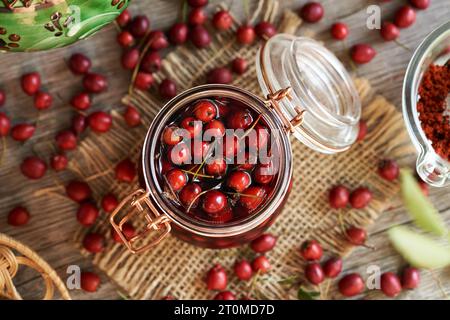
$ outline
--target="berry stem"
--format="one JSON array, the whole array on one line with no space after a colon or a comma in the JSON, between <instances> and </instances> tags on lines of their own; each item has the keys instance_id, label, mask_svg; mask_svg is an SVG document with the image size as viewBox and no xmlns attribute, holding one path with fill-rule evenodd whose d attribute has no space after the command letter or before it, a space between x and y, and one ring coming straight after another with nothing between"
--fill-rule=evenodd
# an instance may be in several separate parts
<instances>
[{"instance_id":1,"label":"berry stem","mask_svg":"<svg viewBox=\"0 0 450 320\"><path fill-rule=\"evenodd\" d=\"M233 192L224 192L227 194L233 195L237 195L245 197L258 198L264 198L261 196L253 195L249 195L241 193Z\"/></svg>"},{"instance_id":2,"label":"berry stem","mask_svg":"<svg viewBox=\"0 0 450 320\"><path fill-rule=\"evenodd\" d=\"M204 159L199 167L196 171L193 177L194 180L197 176L198 176L200 171L203 167L205 163L209 157L212 153L212 150L214 150L217 143L217 140L215 140L208 148L206 155L205 154Z\"/></svg>"}]
</instances>

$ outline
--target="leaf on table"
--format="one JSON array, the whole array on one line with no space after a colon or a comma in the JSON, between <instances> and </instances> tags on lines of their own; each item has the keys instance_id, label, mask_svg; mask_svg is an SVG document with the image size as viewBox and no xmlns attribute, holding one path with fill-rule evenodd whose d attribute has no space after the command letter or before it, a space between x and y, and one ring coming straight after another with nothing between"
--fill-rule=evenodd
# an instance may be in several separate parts
<instances>
[{"instance_id":1,"label":"leaf on table","mask_svg":"<svg viewBox=\"0 0 450 320\"><path fill-rule=\"evenodd\" d=\"M388 233L391 242L396 249L403 257L406 260L414 267L429 269L441 268L450 265L450 247L445 247L439 244L430 237L416 233L405 227L400 226L390 229Z\"/></svg>"},{"instance_id":2,"label":"leaf on table","mask_svg":"<svg viewBox=\"0 0 450 320\"><path fill-rule=\"evenodd\" d=\"M401 186L401 193L404 204L411 216L419 227L425 230L433 233L439 236L445 236L448 232L446 225L433 205L428 198L424 195L411 171L406 169L402 169L400 174Z\"/></svg>"}]
</instances>

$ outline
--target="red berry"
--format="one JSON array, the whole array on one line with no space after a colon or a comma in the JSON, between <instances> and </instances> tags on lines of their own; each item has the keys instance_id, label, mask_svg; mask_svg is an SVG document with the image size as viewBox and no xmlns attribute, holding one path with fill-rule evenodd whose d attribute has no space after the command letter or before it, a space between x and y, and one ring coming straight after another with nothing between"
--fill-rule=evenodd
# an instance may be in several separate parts
<instances>
[{"instance_id":1,"label":"red berry","mask_svg":"<svg viewBox=\"0 0 450 320\"><path fill-rule=\"evenodd\" d=\"M34 97L34 105L36 109L40 110L44 110L50 108L52 104L53 100L52 96L48 93L39 91Z\"/></svg>"},{"instance_id":2,"label":"red berry","mask_svg":"<svg viewBox=\"0 0 450 320\"><path fill-rule=\"evenodd\" d=\"M305 268L305 276L309 282L315 285L317 285L323 282L325 278L325 276L322 268L320 264L318 263L310 263L312 264L308 264Z\"/></svg>"},{"instance_id":3,"label":"red berry","mask_svg":"<svg viewBox=\"0 0 450 320\"><path fill-rule=\"evenodd\" d=\"M343 295L347 297L351 297L359 294L362 293L365 287L364 281L360 275L356 273L352 273L345 276L339 281L338 286L339 292Z\"/></svg>"},{"instance_id":4,"label":"red berry","mask_svg":"<svg viewBox=\"0 0 450 320\"><path fill-rule=\"evenodd\" d=\"M72 200L76 202L82 202L86 200L90 197L92 192L88 184L87 183L75 180L71 180L67 185L65 189L66 189L66 193L68 197Z\"/></svg>"},{"instance_id":5,"label":"red berry","mask_svg":"<svg viewBox=\"0 0 450 320\"><path fill-rule=\"evenodd\" d=\"M223 176L225 174L227 166L226 163L227 162L223 159L215 159L210 163L205 165L205 172L209 175L211 175L217 177Z\"/></svg>"},{"instance_id":6,"label":"red berry","mask_svg":"<svg viewBox=\"0 0 450 320\"><path fill-rule=\"evenodd\" d=\"M93 253L98 253L103 251L104 249L104 237L101 235L97 233L88 233L84 238L83 242L83 246L88 252Z\"/></svg>"},{"instance_id":7,"label":"red berry","mask_svg":"<svg viewBox=\"0 0 450 320\"><path fill-rule=\"evenodd\" d=\"M149 43L149 48L156 51L164 49L168 47L169 45L168 41L164 33L160 30L154 30L152 31L151 31L148 37L150 44Z\"/></svg>"},{"instance_id":8,"label":"red berry","mask_svg":"<svg viewBox=\"0 0 450 320\"><path fill-rule=\"evenodd\" d=\"M89 226L93 225L98 217L99 213L98 208L94 205L92 203L86 202L82 203L78 209L77 214L77 219L80 224L84 226Z\"/></svg>"},{"instance_id":9,"label":"red berry","mask_svg":"<svg viewBox=\"0 0 450 320\"><path fill-rule=\"evenodd\" d=\"M19 206L14 208L9 212L7 220L8 224L12 226L22 226L27 224L30 218L30 215L27 209L23 207Z\"/></svg>"},{"instance_id":10,"label":"red berry","mask_svg":"<svg viewBox=\"0 0 450 320\"><path fill-rule=\"evenodd\" d=\"M187 1L189 5L190 6L195 8L196 7L203 7L207 5L208 4L208 0L189 0Z\"/></svg>"},{"instance_id":11,"label":"red berry","mask_svg":"<svg viewBox=\"0 0 450 320\"><path fill-rule=\"evenodd\" d=\"M134 37L133 36L130 32L126 31L121 31L117 36L117 41L121 47L127 48L133 45L134 41Z\"/></svg>"},{"instance_id":12,"label":"red berry","mask_svg":"<svg viewBox=\"0 0 450 320\"><path fill-rule=\"evenodd\" d=\"M227 181L227 186L232 189L239 193L243 191L248 188L251 184L252 183L250 174L248 172L237 170L238 171L234 171L228 176Z\"/></svg>"},{"instance_id":13,"label":"red berry","mask_svg":"<svg viewBox=\"0 0 450 320\"><path fill-rule=\"evenodd\" d=\"M4 91L0 89L0 107L4 105L6 100L6 95Z\"/></svg>"},{"instance_id":14,"label":"red berry","mask_svg":"<svg viewBox=\"0 0 450 320\"><path fill-rule=\"evenodd\" d=\"M324 14L324 9L322 5L320 3L316 2L308 2L301 8L300 13L301 18L310 23L315 23L321 20Z\"/></svg>"},{"instance_id":15,"label":"red berry","mask_svg":"<svg viewBox=\"0 0 450 320\"><path fill-rule=\"evenodd\" d=\"M405 289L414 289L418 287L420 283L420 272L417 268L409 267L405 269L404 268L402 275L402 288Z\"/></svg>"},{"instance_id":16,"label":"red berry","mask_svg":"<svg viewBox=\"0 0 450 320\"><path fill-rule=\"evenodd\" d=\"M205 127L205 136L208 135L212 137L220 137L224 136L226 130L224 124L219 120L215 120L215 119L208 122L208 123Z\"/></svg>"},{"instance_id":17,"label":"red berry","mask_svg":"<svg viewBox=\"0 0 450 320\"><path fill-rule=\"evenodd\" d=\"M247 64L248 64L246 60L238 57L239 58L235 58L232 63L232 70L236 73L240 75L244 74L247 69Z\"/></svg>"},{"instance_id":18,"label":"red berry","mask_svg":"<svg viewBox=\"0 0 450 320\"><path fill-rule=\"evenodd\" d=\"M74 150L77 146L77 138L75 134L70 130L60 131L56 136L56 143L59 149L64 150Z\"/></svg>"},{"instance_id":19,"label":"red berry","mask_svg":"<svg viewBox=\"0 0 450 320\"><path fill-rule=\"evenodd\" d=\"M343 264L342 259L338 258L330 258L324 263L323 268L324 273L326 277L331 278L335 278L341 273Z\"/></svg>"},{"instance_id":20,"label":"red berry","mask_svg":"<svg viewBox=\"0 0 450 320\"><path fill-rule=\"evenodd\" d=\"M128 105L130 106L127 106L125 111L124 116L125 121L129 127L135 127L140 125L141 123L141 117L139 112L134 106Z\"/></svg>"},{"instance_id":21,"label":"red berry","mask_svg":"<svg viewBox=\"0 0 450 320\"><path fill-rule=\"evenodd\" d=\"M240 280L247 281L252 278L253 274L253 270L251 264L245 259L238 262L234 265L234 271L236 275Z\"/></svg>"},{"instance_id":22,"label":"red berry","mask_svg":"<svg viewBox=\"0 0 450 320\"><path fill-rule=\"evenodd\" d=\"M397 179L399 175L400 171L400 169L396 161L394 160L387 159L382 161L379 165L378 170L379 175L384 179L388 181L393 181Z\"/></svg>"},{"instance_id":23,"label":"red berry","mask_svg":"<svg viewBox=\"0 0 450 320\"><path fill-rule=\"evenodd\" d=\"M238 28L236 32L237 40L240 44L249 45L253 43L255 39L256 34L254 28L251 26L247 25L243 25Z\"/></svg>"},{"instance_id":24,"label":"red berry","mask_svg":"<svg viewBox=\"0 0 450 320\"><path fill-rule=\"evenodd\" d=\"M367 134L368 128L367 129L367 124L364 120L360 120L359 125L359 129L357 139L357 141L361 141L364 140Z\"/></svg>"},{"instance_id":25,"label":"red berry","mask_svg":"<svg viewBox=\"0 0 450 320\"><path fill-rule=\"evenodd\" d=\"M33 135L35 131L36 127L33 125L23 123L25 124L18 124L14 126L13 127L11 131L11 136L14 140L19 141L25 141L31 138Z\"/></svg>"},{"instance_id":26,"label":"red berry","mask_svg":"<svg viewBox=\"0 0 450 320\"><path fill-rule=\"evenodd\" d=\"M266 194L266 190L264 188L257 186L251 186L245 190L240 196L239 200L241 205L245 208L250 211L252 211L256 209L262 204L265 199Z\"/></svg>"},{"instance_id":27,"label":"red berry","mask_svg":"<svg viewBox=\"0 0 450 320\"><path fill-rule=\"evenodd\" d=\"M68 64L70 70L75 74L79 75L84 74L88 72L91 66L91 60L86 56L80 53L74 53L70 58Z\"/></svg>"},{"instance_id":28,"label":"red berry","mask_svg":"<svg viewBox=\"0 0 450 320\"><path fill-rule=\"evenodd\" d=\"M134 85L137 88L144 91L150 89L154 81L154 79L151 73L144 72L140 71L142 72L138 72L138 73L135 80Z\"/></svg>"},{"instance_id":29,"label":"red berry","mask_svg":"<svg viewBox=\"0 0 450 320\"><path fill-rule=\"evenodd\" d=\"M173 169L167 173L165 177L166 177L167 182L174 192L180 191L187 183L188 179L186 174L182 171L179 169Z\"/></svg>"},{"instance_id":30,"label":"red berry","mask_svg":"<svg viewBox=\"0 0 450 320\"><path fill-rule=\"evenodd\" d=\"M229 117L227 119L227 124L228 128L235 129L244 129L244 130L250 127L253 122L253 118L251 114L248 110L238 110L236 111L231 113Z\"/></svg>"},{"instance_id":31,"label":"red berry","mask_svg":"<svg viewBox=\"0 0 450 320\"><path fill-rule=\"evenodd\" d=\"M97 274L90 272L82 272L81 275L80 280L80 284L82 289L87 292L96 292L100 283L100 278Z\"/></svg>"},{"instance_id":32,"label":"red berry","mask_svg":"<svg viewBox=\"0 0 450 320\"><path fill-rule=\"evenodd\" d=\"M252 261L252 268L254 272L258 272L260 274L264 274L270 271L272 268L270 263L266 256L262 255L261 255L257 257Z\"/></svg>"},{"instance_id":33,"label":"red berry","mask_svg":"<svg viewBox=\"0 0 450 320\"><path fill-rule=\"evenodd\" d=\"M55 154L50 160L50 164L53 170L58 171L60 171L65 170L68 164L68 159L66 155L62 154Z\"/></svg>"},{"instance_id":34,"label":"red berry","mask_svg":"<svg viewBox=\"0 0 450 320\"><path fill-rule=\"evenodd\" d=\"M351 52L351 57L354 62L358 64L364 64L370 62L376 55L376 51L370 45L366 44L357 44L352 47Z\"/></svg>"},{"instance_id":35,"label":"red berry","mask_svg":"<svg viewBox=\"0 0 450 320\"><path fill-rule=\"evenodd\" d=\"M122 225L122 232L126 239L129 240L134 237L136 233L135 229L132 224L131 224L127 222ZM123 243L123 241L119 234L118 234L114 228L111 228L111 236L114 242L115 241L117 243Z\"/></svg>"},{"instance_id":36,"label":"red berry","mask_svg":"<svg viewBox=\"0 0 450 320\"><path fill-rule=\"evenodd\" d=\"M398 38L400 34L400 32L396 25L394 23L388 22L384 22L380 30L380 34L382 38L386 41L392 41Z\"/></svg>"},{"instance_id":37,"label":"red berry","mask_svg":"<svg viewBox=\"0 0 450 320\"><path fill-rule=\"evenodd\" d=\"M367 239L367 233L364 229L351 226L346 231L346 236L350 243L351 243L358 246L364 245Z\"/></svg>"},{"instance_id":38,"label":"red berry","mask_svg":"<svg viewBox=\"0 0 450 320\"><path fill-rule=\"evenodd\" d=\"M316 261L320 260L323 254L323 250L320 244L315 240L311 240L309 241L305 241L302 245L300 249L300 253L302 257L306 260L311 261Z\"/></svg>"},{"instance_id":39,"label":"red berry","mask_svg":"<svg viewBox=\"0 0 450 320\"><path fill-rule=\"evenodd\" d=\"M197 120L193 117L187 117L182 120L180 124L182 128L186 130L190 133L190 137L193 138L198 137L201 133L202 129L202 125L201 121Z\"/></svg>"},{"instance_id":40,"label":"red berry","mask_svg":"<svg viewBox=\"0 0 450 320\"><path fill-rule=\"evenodd\" d=\"M430 4L430 0L410 0L408 1L412 4L411 5L418 9L423 10L428 8Z\"/></svg>"},{"instance_id":41,"label":"red berry","mask_svg":"<svg viewBox=\"0 0 450 320\"><path fill-rule=\"evenodd\" d=\"M165 79L163 80L162 80L159 86L159 93L162 98L166 99L170 99L176 96L177 92L177 87L174 81L173 81L169 79Z\"/></svg>"},{"instance_id":42,"label":"red berry","mask_svg":"<svg viewBox=\"0 0 450 320\"><path fill-rule=\"evenodd\" d=\"M221 10L214 14L212 21L212 23L216 29L225 31L230 29L233 23L233 21L232 17L229 12L230 11L225 10Z\"/></svg>"},{"instance_id":43,"label":"red berry","mask_svg":"<svg viewBox=\"0 0 450 320\"><path fill-rule=\"evenodd\" d=\"M260 184L267 184L271 182L273 180L274 176L274 171L273 164L274 163L270 162L267 164L258 164L253 172L254 181Z\"/></svg>"},{"instance_id":44,"label":"red berry","mask_svg":"<svg viewBox=\"0 0 450 320\"><path fill-rule=\"evenodd\" d=\"M422 193L426 196L430 195L429 194L429 188L428 184L419 178L419 179L418 183L420 188L422 191Z\"/></svg>"},{"instance_id":45,"label":"red berry","mask_svg":"<svg viewBox=\"0 0 450 320\"><path fill-rule=\"evenodd\" d=\"M119 204L117 199L114 194L110 193L104 195L101 202L102 209L107 213L110 213L115 210L118 205Z\"/></svg>"},{"instance_id":46,"label":"red berry","mask_svg":"<svg viewBox=\"0 0 450 320\"><path fill-rule=\"evenodd\" d=\"M74 96L71 100L71 104L75 109L82 110L87 110L91 105L91 100L89 94L84 92L81 92Z\"/></svg>"},{"instance_id":47,"label":"red berry","mask_svg":"<svg viewBox=\"0 0 450 320\"><path fill-rule=\"evenodd\" d=\"M208 271L206 278L206 282L208 290L216 290L221 291L226 289L227 285L227 276L225 271L221 265L217 264L213 267L213 268Z\"/></svg>"},{"instance_id":48,"label":"red berry","mask_svg":"<svg viewBox=\"0 0 450 320\"><path fill-rule=\"evenodd\" d=\"M21 171L23 175L30 179L34 179L34 180L42 178L45 174L47 169L47 165L46 164L43 160L39 158L34 156L31 156L24 159L20 167Z\"/></svg>"},{"instance_id":49,"label":"red berry","mask_svg":"<svg viewBox=\"0 0 450 320\"><path fill-rule=\"evenodd\" d=\"M0 137L4 137L8 135L9 131L11 126L9 118L7 117L5 113L1 112L0 113Z\"/></svg>"},{"instance_id":50,"label":"red berry","mask_svg":"<svg viewBox=\"0 0 450 320\"><path fill-rule=\"evenodd\" d=\"M116 165L115 172L116 179L121 182L124 182L131 183L134 179L136 175L136 169L135 165L129 158L123 160Z\"/></svg>"},{"instance_id":51,"label":"red berry","mask_svg":"<svg viewBox=\"0 0 450 320\"><path fill-rule=\"evenodd\" d=\"M411 6L407 5L406 5L404 6L403 6L399 9L398 10L395 15L394 20L395 25L400 28L407 28L413 24L416 20L416 14L414 10Z\"/></svg>"},{"instance_id":52,"label":"red berry","mask_svg":"<svg viewBox=\"0 0 450 320\"><path fill-rule=\"evenodd\" d=\"M188 20L189 24L194 26L197 25L202 25L206 22L207 18L207 16L202 8L193 8L190 12L188 16Z\"/></svg>"},{"instance_id":53,"label":"red berry","mask_svg":"<svg viewBox=\"0 0 450 320\"><path fill-rule=\"evenodd\" d=\"M135 68L139 62L140 52L137 48L133 48L123 52L121 59L122 68L131 70Z\"/></svg>"},{"instance_id":54,"label":"red berry","mask_svg":"<svg viewBox=\"0 0 450 320\"><path fill-rule=\"evenodd\" d=\"M100 93L106 90L108 85L107 81L105 77L99 74L93 73L88 73L84 76L83 81L83 86L88 92L95 93Z\"/></svg>"},{"instance_id":55,"label":"red berry","mask_svg":"<svg viewBox=\"0 0 450 320\"><path fill-rule=\"evenodd\" d=\"M144 36L145 36L150 26L150 22L148 18L144 15L138 15L133 18L129 25L129 30L135 38L140 38Z\"/></svg>"},{"instance_id":56,"label":"red berry","mask_svg":"<svg viewBox=\"0 0 450 320\"><path fill-rule=\"evenodd\" d=\"M103 111L98 111L91 113L88 117L88 123L91 130L97 133L104 133L108 131L111 127L112 123L112 119L111 115Z\"/></svg>"},{"instance_id":57,"label":"red berry","mask_svg":"<svg viewBox=\"0 0 450 320\"><path fill-rule=\"evenodd\" d=\"M160 55L157 51L153 51L146 53L143 58L140 65L140 70L145 72L147 73L151 73L159 71L162 63Z\"/></svg>"},{"instance_id":58,"label":"red berry","mask_svg":"<svg viewBox=\"0 0 450 320\"><path fill-rule=\"evenodd\" d=\"M118 23L120 27L125 27L131 20L131 15L129 11L130 10L125 9L116 19L117 24Z\"/></svg>"},{"instance_id":59,"label":"red berry","mask_svg":"<svg viewBox=\"0 0 450 320\"><path fill-rule=\"evenodd\" d=\"M272 250L275 246L278 238L269 233L266 233L253 240L250 244L251 249L255 252L258 253L264 253Z\"/></svg>"},{"instance_id":60,"label":"red berry","mask_svg":"<svg viewBox=\"0 0 450 320\"><path fill-rule=\"evenodd\" d=\"M343 40L347 38L349 33L349 29L347 25L347 24L339 22L334 24L333 24L331 28L331 34L334 39L339 40Z\"/></svg>"},{"instance_id":61,"label":"red berry","mask_svg":"<svg viewBox=\"0 0 450 320\"><path fill-rule=\"evenodd\" d=\"M346 207L349 201L350 192L349 191L345 186L339 185L332 188L329 193L329 203L332 208L337 209L341 209Z\"/></svg>"},{"instance_id":62,"label":"red berry","mask_svg":"<svg viewBox=\"0 0 450 320\"><path fill-rule=\"evenodd\" d=\"M173 164L178 165L186 164L189 162L190 158L190 152L189 148L186 143L183 142L176 145L172 147L168 150L169 158Z\"/></svg>"},{"instance_id":63,"label":"red berry","mask_svg":"<svg viewBox=\"0 0 450 320\"><path fill-rule=\"evenodd\" d=\"M190 31L190 39L193 44L198 48L205 48L209 46L211 42L211 38L209 32L203 26L199 25L193 27Z\"/></svg>"},{"instance_id":64,"label":"red berry","mask_svg":"<svg viewBox=\"0 0 450 320\"><path fill-rule=\"evenodd\" d=\"M190 183L185 186L181 190L179 194L179 199L182 204L187 207L196 207L199 201L198 197L202 190L200 186L198 184L194 183Z\"/></svg>"},{"instance_id":65,"label":"red berry","mask_svg":"<svg viewBox=\"0 0 450 320\"><path fill-rule=\"evenodd\" d=\"M86 129L87 125L86 117L80 114L76 114L72 119L72 130L77 134L81 134Z\"/></svg>"},{"instance_id":66,"label":"red berry","mask_svg":"<svg viewBox=\"0 0 450 320\"><path fill-rule=\"evenodd\" d=\"M229 291L225 291L223 292L219 292L214 298L214 300L236 300L236 299L235 295L231 292Z\"/></svg>"},{"instance_id":67,"label":"red berry","mask_svg":"<svg viewBox=\"0 0 450 320\"><path fill-rule=\"evenodd\" d=\"M356 189L350 194L349 202L354 209L362 209L366 207L371 202L372 198L372 193L368 188L364 187L360 187Z\"/></svg>"},{"instance_id":68,"label":"red berry","mask_svg":"<svg viewBox=\"0 0 450 320\"><path fill-rule=\"evenodd\" d=\"M176 23L170 28L169 33L169 39L173 44L178 45L183 44L187 41L188 35L188 28L186 24L184 23Z\"/></svg>"},{"instance_id":69,"label":"red berry","mask_svg":"<svg viewBox=\"0 0 450 320\"><path fill-rule=\"evenodd\" d=\"M31 96L35 94L39 91L41 83L40 75L36 72L31 72L33 73L29 73L22 76L21 83L23 91L28 95Z\"/></svg>"},{"instance_id":70,"label":"red berry","mask_svg":"<svg viewBox=\"0 0 450 320\"><path fill-rule=\"evenodd\" d=\"M277 32L276 27L271 23L266 21L262 21L255 26L255 31L258 36L263 39L268 39L275 35Z\"/></svg>"},{"instance_id":71,"label":"red berry","mask_svg":"<svg viewBox=\"0 0 450 320\"><path fill-rule=\"evenodd\" d=\"M381 275L380 283L381 285L381 289L384 294L389 297L394 297L398 295L401 292L402 288L400 281L400 278L395 274L391 272L386 272Z\"/></svg>"},{"instance_id":72,"label":"red berry","mask_svg":"<svg viewBox=\"0 0 450 320\"><path fill-rule=\"evenodd\" d=\"M202 208L206 213L212 216L216 216L224 210L228 203L227 198L222 192L215 190L211 190L213 191L208 191L203 197Z\"/></svg>"},{"instance_id":73,"label":"red berry","mask_svg":"<svg viewBox=\"0 0 450 320\"><path fill-rule=\"evenodd\" d=\"M217 114L216 106L210 101L208 100L199 100L194 106L194 111L193 111L196 118L204 122L208 122L215 118Z\"/></svg>"},{"instance_id":74,"label":"red berry","mask_svg":"<svg viewBox=\"0 0 450 320\"><path fill-rule=\"evenodd\" d=\"M228 84L232 82L232 74L230 70L228 68L224 67L213 68L208 74L207 77L207 83L212 84Z\"/></svg>"}]
</instances>

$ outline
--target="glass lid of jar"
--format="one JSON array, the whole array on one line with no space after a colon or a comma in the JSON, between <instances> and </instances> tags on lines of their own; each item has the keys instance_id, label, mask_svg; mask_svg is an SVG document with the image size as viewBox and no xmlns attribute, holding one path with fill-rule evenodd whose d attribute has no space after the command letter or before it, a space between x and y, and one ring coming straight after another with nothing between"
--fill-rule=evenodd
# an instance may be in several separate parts
<instances>
[{"instance_id":1,"label":"glass lid of jar","mask_svg":"<svg viewBox=\"0 0 450 320\"><path fill-rule=\"evenodd\" d=\"M256 64L257 69L258 81L264 93L287 127L297 139L311 148L320 152L330 154L345 151L356 141L361 113L361 105L358 93L348 72L335 55L320 43L312 39L284 34L278 34L267 41L260 49Z\"/></svg>"}]
</instances>

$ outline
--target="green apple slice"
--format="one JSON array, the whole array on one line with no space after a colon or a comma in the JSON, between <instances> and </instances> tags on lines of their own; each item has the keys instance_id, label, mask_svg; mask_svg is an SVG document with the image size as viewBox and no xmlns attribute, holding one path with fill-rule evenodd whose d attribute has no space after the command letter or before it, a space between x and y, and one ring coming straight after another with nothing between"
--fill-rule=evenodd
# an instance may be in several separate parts
<instances>
[{"instance_id":1,"label":"green apple slice","mask_svg":"<svg viewBox=\"0 0 450 320\"><path fill-rule=\"evenodd\" d=\"M417 225L424 230L431 232L439 236L445 236L448 232L445 224L441 218L438 212L429 200L422 192L415 178L410 171L406 169L402 169L400 174L401 184L401 193L404 204Z\"/></svg>"},{"instance_id":2,"label":"green apple slice","mask_svg":"<svg viewBox=\"0 0 450 320\"><path fill-rule=\"evenodd\" d=\"M389 230L388 233L391 242L396 249L403 257L407 261L413 266L420 268L429 269L441 268L450 265L450 247L443 247L427 236L416 233L405 227L396 227Z\"/></svg>"}]
</instances>

